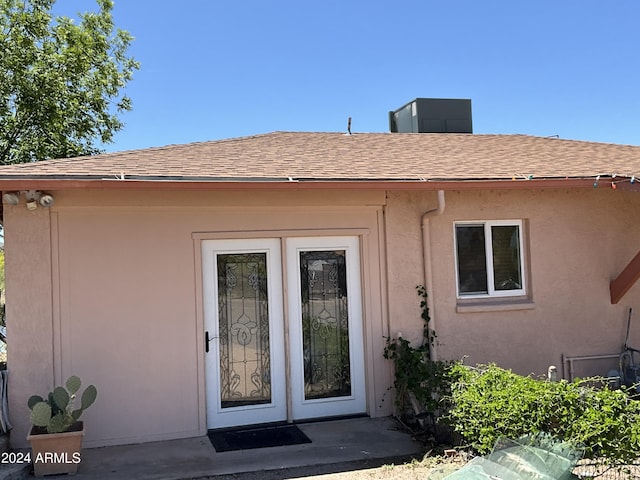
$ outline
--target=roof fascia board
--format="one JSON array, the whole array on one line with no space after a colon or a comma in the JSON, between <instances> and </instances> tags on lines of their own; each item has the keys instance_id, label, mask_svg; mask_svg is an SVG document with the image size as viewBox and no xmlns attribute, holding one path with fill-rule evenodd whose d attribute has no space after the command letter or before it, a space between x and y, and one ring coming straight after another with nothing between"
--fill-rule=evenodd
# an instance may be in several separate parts
<instances>
[{"instance_id":1,"label":"roof fascia board","mask_svg":"<svg viewBox=\"0 0 640 480\"><path fill-rule=\"evenodd\" d=\"M445 190L544 189L568 189L593 187L593 179L586 178L513 180L481 180L395 181L391 180L331 181L316 180L302 181L214 181L183 181L94 179L9 179L0 179L0 191L39 190L98 189L127 189L156 190L160 189L181 190L313 190L365 189L372 190ZM600 180L600 187L612 186L610 180Z\"/></svg>"}]
</instances>

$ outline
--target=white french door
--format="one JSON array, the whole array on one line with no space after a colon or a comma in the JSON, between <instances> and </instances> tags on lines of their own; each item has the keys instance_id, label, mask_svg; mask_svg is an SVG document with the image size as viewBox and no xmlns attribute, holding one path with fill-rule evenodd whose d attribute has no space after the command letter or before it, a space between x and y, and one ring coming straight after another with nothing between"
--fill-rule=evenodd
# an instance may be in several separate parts
<instances>
[{"instance_id":1,"label":"white french door","mask_svg":"<svg viewBox=\"0 0 640 480\"><path fill-rule=\"evenodd\" d=\"M285 372L280 240L276 239L251 239L247 240L209 240L202 243L205 332L205 358L208 429L280 421L287 418Z\"/></svg>"},{"instance_id":2,"label":"white french door","mask_svg":"<svg viewBox=\"0 0 640 480\"><path fill-rule=\"evenodd\" d=\"M318 238L291 238L286 240L288 281L288 299L291 371L292 415L294 419L300 419L362 413L366 410L363 353L362 316L360 278L359 242L357 237L322 237Z\"/></svg>"},{"instance_id":3,"label":"white french door","mask_svg":"<svg viewBox=\"0 0 640 480\"><path fill-rule=\"evenodd\" d=\"M202 248L206 357L207 424L209 429L233 426L361 413L366 410L363 353L359 244L357 237L301 237L280 239L208 240L202 241ZM284 284L285 280L287 289L285 310ZM285 337L285 326L288 326L288 342Z\"/></svg>"}]
</instances>

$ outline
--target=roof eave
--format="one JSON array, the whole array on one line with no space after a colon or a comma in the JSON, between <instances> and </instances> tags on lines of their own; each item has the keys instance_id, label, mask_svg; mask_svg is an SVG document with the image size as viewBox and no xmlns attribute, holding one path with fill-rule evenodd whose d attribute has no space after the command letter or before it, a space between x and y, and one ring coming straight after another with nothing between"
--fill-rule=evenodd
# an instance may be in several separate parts
<instances>
[{"instance_id":1,"label":"roof eave","mask_svg":"<svg viewBox=\"0 0 640 480\"><path fill-rule=\"evenodd\" d=\"M235 180L227 179L203 180L169 179L61 178L40 177L20 178L0 178L0 191L48 190L96 189L180 190L298 190L302 189L317 190L337 189L366 190L484 190L507 189L568 189L594 187L594 178L485 179L439 179L435 180L419 179L364 179L360 180L350 179L245 179ZM608 179L600 179L598 186L611 187L612 181Z\"/></svg>"}]
</instances>

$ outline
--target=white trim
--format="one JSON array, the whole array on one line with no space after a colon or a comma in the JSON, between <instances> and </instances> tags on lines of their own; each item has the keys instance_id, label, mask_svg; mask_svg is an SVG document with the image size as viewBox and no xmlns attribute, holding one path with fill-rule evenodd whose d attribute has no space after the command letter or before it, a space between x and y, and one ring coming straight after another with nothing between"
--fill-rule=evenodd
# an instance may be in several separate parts
<instances>
[{"instance_id":1,"label":"white trim","mask_svg":"<svg viewBox=\"0 0 640 480\"><path fill-rule=\"evenodd\" d=\"M474 299L504 297L514 297L526 295L527 288L526 281L527 277L524 252L523 224L522 220L477 220L475 221L457 221L453 223L455 275L456 281L456 295L458 299ZM487 292L467 294L460 292L459 264L458 263L458 243L457 226L483 227L484 228L487 283ZM495 290L494 283L494 273L492 249L492 232L491 227L495 226L514 226L518 227L518 232L520 272L520 276L521 288L508 290Z\"/></svg>"}]
</instances>

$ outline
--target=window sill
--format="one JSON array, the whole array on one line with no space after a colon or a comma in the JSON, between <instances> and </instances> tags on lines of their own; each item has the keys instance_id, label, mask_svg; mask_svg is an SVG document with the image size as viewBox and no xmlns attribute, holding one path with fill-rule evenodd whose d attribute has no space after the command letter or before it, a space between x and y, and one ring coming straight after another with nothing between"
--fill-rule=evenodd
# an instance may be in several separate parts
<instances>
[{"instance_id":1,"label":"window sill","mask_svg":"<svg viewBox=\"0 0 640 480\"><path fill-rule=\"evenodd\" d=\"M513 298L509 299L503 298L498 299L492 298L490 299L479 299L469 300L459 299L456 308L456 313L475 313L490 312L511 311L530 310L535 308L535 303L528 298Z\"/></svg>"}]
</instances>

